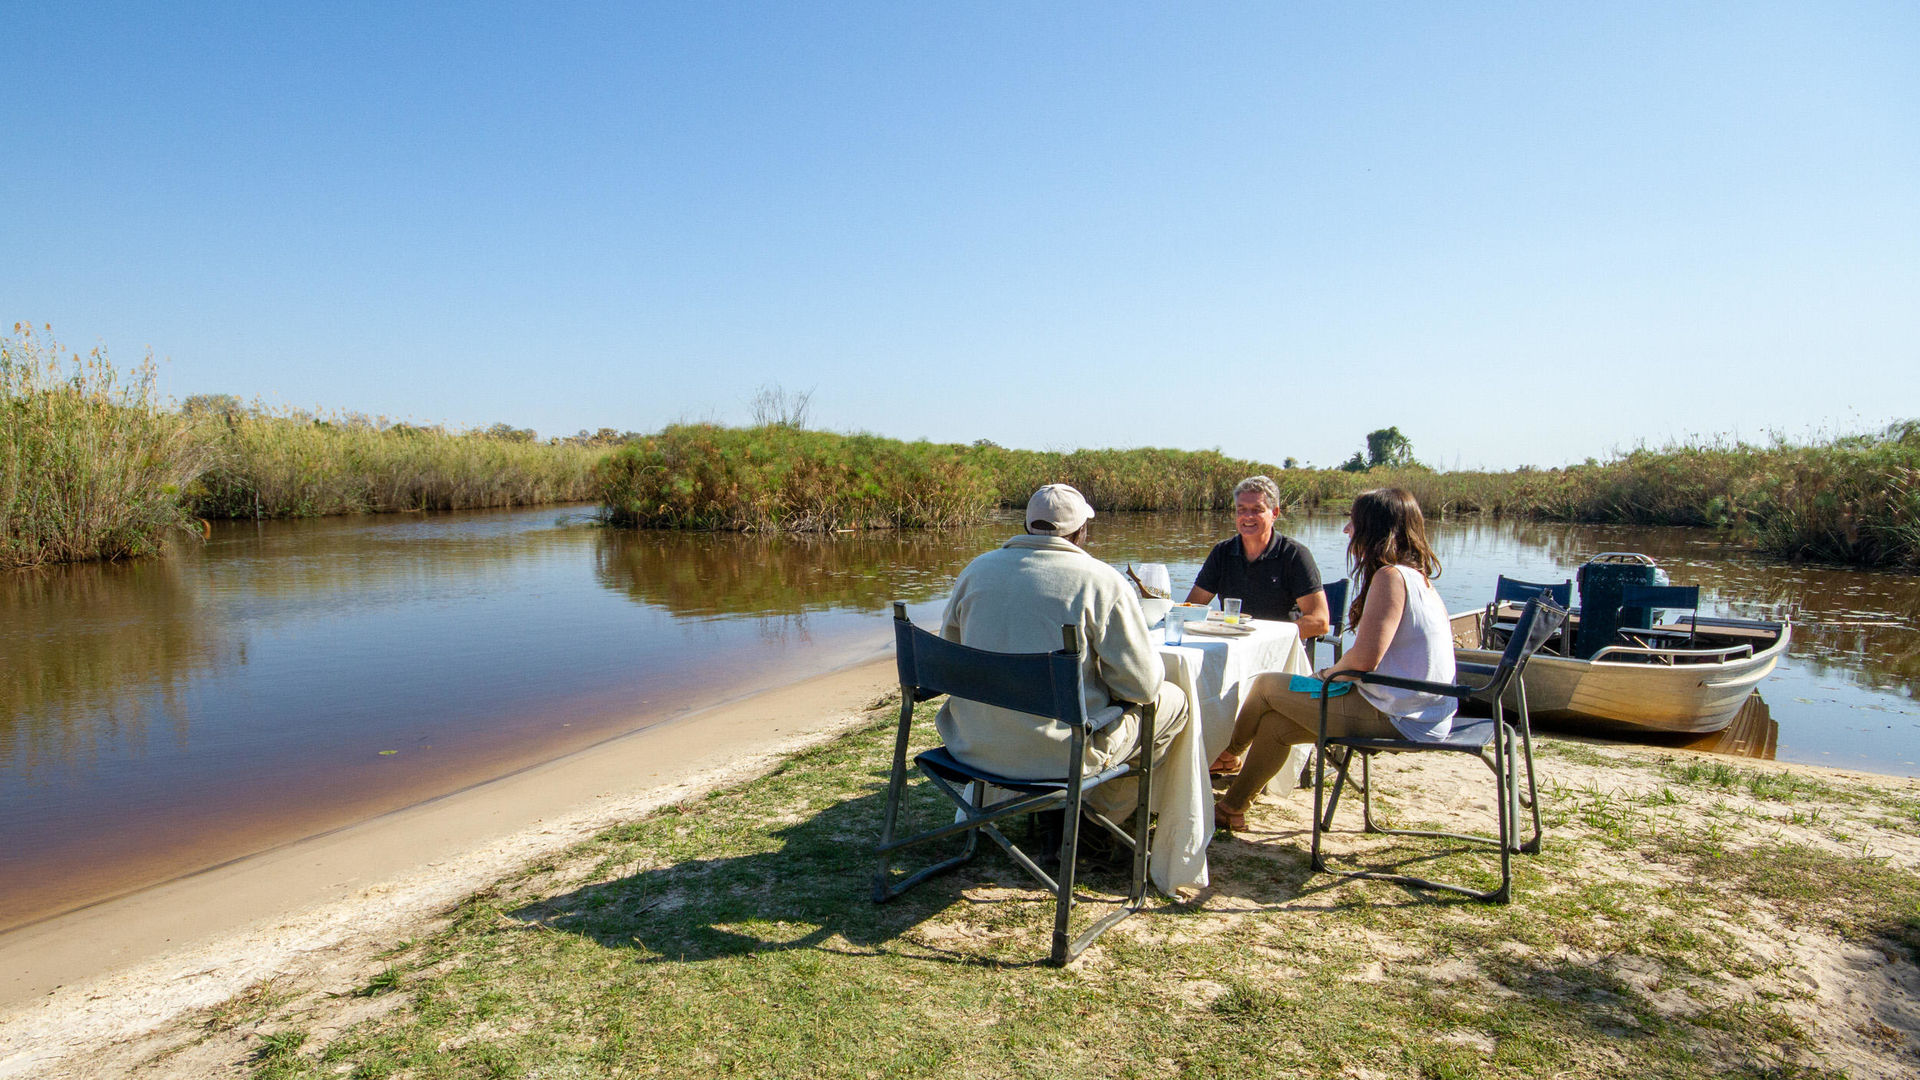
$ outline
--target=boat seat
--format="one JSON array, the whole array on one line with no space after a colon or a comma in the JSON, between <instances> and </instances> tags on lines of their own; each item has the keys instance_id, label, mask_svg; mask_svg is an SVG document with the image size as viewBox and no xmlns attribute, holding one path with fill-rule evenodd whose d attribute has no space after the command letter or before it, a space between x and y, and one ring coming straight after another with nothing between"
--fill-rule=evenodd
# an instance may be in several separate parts
<instances>
[{"instance_id":1,"label":"boat seat","mask_svg":"<svg viewBox=\"0 0 1920 1080\"><path fill-rule=\"evenodd\" d=\"M1535 596L1546 595L1560 608L1567 609L1571 607L1572 582L1570 578L1558 584L1529 582L1500 575L1497 579L1495 592L1483 615L1480 648L1496 650L1504 647L1506 632L1510 632L1522 605ZM1560 652L1567 655L1571 645L1571 633L1562 636ZM1511 608L1511 617L1502 620L1502 613Z\"/></svg>"},{"instance_id":2,"label":"boat seat","mask_svg":"<svg viewBox=\"0 0 1920 1080\"><path fill-rule=\"evenodd\" d=\"M1644 648L1680 647L1693 648L1699 643L1697 622L1699 591L1697 586L1654 586L1629 584L1622 586L1618 635L1622 643ZM1686 625L1653 623L1652 614L1657 608L1668 611L1685 610L1688 616ZM1673 663L1670 656L1665 662Z\"/></svg>"}]
</instances>

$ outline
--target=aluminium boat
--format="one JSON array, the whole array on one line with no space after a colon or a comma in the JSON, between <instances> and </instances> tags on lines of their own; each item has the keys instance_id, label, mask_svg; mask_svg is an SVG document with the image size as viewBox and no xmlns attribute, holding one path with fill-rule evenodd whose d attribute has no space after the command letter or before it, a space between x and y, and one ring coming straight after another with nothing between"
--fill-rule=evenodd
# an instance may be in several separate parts
<instances>
[{"instance_id":1,"label":"aluminium boat","mask_svg":"<svg viewBox=\"0 0 1920 1080\"><path fill-rule=\"evenodd\" d=\"M1705 734L1722 730L1739 714L1760 681L1772 671L1790 643L1791 627L1787 621L1701 616L1644 620L1645 625L1619 627L1618 588L1604 613L1585 622L1604 631L1602 640L1584 640L1581 634L1582 608L1575 608L1569 625L1530 660L1522 675L1531 718L1576 730ZM1508 602L1450 616L1458 660L1483 664L1496 664L1521 604ZM1605 587L1590 587L1608 575L1587 573L1597 564L1607 567L1640 566L1657 573L1645 556L1609 554L1580 568L1582 606L1600 612L1595 596L1608 599ZM1508 707L1517 705L1517 688L1508 690Z\"/></svg>"}]
</instances>

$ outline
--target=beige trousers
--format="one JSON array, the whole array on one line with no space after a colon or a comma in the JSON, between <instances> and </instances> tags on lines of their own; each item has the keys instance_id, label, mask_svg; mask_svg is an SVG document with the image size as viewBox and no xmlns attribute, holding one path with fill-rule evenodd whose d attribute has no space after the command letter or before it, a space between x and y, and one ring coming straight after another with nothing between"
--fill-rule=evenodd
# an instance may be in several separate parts
<instances>
[{"instance_id":1,"label":"beige trousers","mask_svg":"<svg viewBox=\"0 0 1920 1080\"><path fill-rule=\"evenodd\" d=\"M1119 719L1088 739L1085 768L1090 772L1106 768L1132 754L1139 743L1142 715L1145 710L1153 709L1154 721L1153 763L1157 770L1163 765L1172 739L1189 721L1186 696L1171 680L1163 683L1153 703L1130 705ZM1129 775L1104 784L1087 793L1087 804L1098 812L1116 821L1135 810L1138 802L1138 775Z\"/></svg>"},{"instance_id":2,"label":"beige trousers","mask_svg":"<svg viewBox=\"0 0 1920 1080\"><path fill-rule=\"evenodd\" d=\"M1291 674L1272 672L1255 676L1250 682L1226 752L1245 755L1245 762L1220 802L1232 811L1244 811L1263 788L1281 770L1293 745L1315 743L1319 732L1320 700L1317 694L1289 690ZM1329 699L1327 724L1328 736L1399 737L1388 716L1376 709L1356 690Z\"/></svg>"}]
</instances>

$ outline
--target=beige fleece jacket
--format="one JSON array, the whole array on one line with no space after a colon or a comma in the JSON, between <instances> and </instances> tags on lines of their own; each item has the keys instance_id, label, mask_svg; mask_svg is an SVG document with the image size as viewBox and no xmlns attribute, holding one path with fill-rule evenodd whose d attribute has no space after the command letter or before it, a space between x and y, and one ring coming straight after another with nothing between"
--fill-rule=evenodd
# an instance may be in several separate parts
<instances>
[{"instance_id":1,"label":"beige fleece jacket","mask_svg":"<svg viewBox=\"0 0 1920 1080\"><path fill-rule=\"evenodd\" d=\"M1126 703L1152 702L1165 676L1162 663L1150 640L1137 593L1118 571L1062 538L1022 534L973 560L959 575L943 619L941 635L971 647L1000 652L1047 652L1062 648L1062 625L1077 625L1086 645L1082 667L1087 715L1097 727L1119 715ZM949 750L964 762L1014 778L1038 778L1064 775L1069 731L1063 723L983 704L949 699L938 714L937 727Z\"/></svg>"}]
</instances>

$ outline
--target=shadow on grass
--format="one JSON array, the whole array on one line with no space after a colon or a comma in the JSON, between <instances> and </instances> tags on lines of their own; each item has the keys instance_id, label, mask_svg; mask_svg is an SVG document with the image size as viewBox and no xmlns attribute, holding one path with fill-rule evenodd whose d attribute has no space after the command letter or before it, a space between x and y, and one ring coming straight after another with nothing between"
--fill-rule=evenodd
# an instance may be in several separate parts
<instances>
[{"instance_id":1,"label":"shadow on grass","mask_svg":"<svg viewBox=\"0 0 1920 1080\"><path fill-rule=\"evenodd\" d=\"M592 939L605 947L637 950L649 961L689 961L802 949L851 954L894 952L961 963L1025 966L1044 956L1054 900L985 837L973 861L923 883L885 905L871 902L874 854L886 797L882 788L828 805L807 818L768 826L759 819L764 810L743 798L671 808L610 842L643 857L671 848L671 836L713 831L712 842L690 844L714 850L747 849L744 853L689 858L523 905L510 916L527 923ZM1240 910L1322 912L1380 903L1379 897L1307 897L1353 886L1347 879L1311 873L1304 830L1249 843L1222 835L1215 840L1211 895L1232 896ZM1123 898L1128 883L1124 866L1101 865L1083 850L1076 876L1075 931ZM911 848L895 859L896 872L909 871L959 850L958 839ZM945 817L945 805L923 788L914 788L909 806L910 822L921 829ZM1156 911L1199 911L1202 903L1161 901L1136 918L1151 921ZM1408 903L1447 905L1459 899L1406 890ZM1440 856L1421 854L1401 859L1400 867ZM1026 844L1022 828L1008 829L1016 843ZM938 921L938 932L913 932Z\"/></svg>"},{"instance_id":2,"label":"shadow on grass","mask_svg":"<svg viewBox=\"0 0 1920 1080\"><path fill-rule=\"evenodd\" d=\"M1050 929L1054 900L985 837L972 861L881 905L871 901L875 854L885 800L883 789L834 804L804 820L748 834L743 842L763 849L744 854L690 859L541 900L510 913L515 919L592 939L607 947L639 949L649 960L692 961L804 948L857 955L894 951L955 962L1022 966L1040 959ZM1125 896L1126 873L1098 865L1083 851L1077 875L1076 929ZM961 921L986 927L970 940L1006 939L988 953L937 944L924 935L904 940L909 931L962 906L974 910ZM911 870L959 851L960 841L950 839L910 849L896 856L895 871ZM910 799L911 824L924 829L940 818L942 804L922 789ZM696 807L663 810L661 819L727 812ZM1007 830L1015 842L1026 846L1021 827Z\"/></svg>"}]
</instances>

